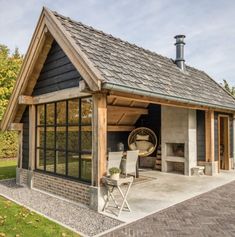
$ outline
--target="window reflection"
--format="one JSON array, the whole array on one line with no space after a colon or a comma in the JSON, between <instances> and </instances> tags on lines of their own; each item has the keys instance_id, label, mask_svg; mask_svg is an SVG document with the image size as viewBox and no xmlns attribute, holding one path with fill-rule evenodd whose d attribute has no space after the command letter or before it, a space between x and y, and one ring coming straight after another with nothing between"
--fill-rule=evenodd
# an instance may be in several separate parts
<instances>
[{"instance_id":1,"label":"window reflection","mask_svg":"<svg viewBox=\"0 0 235 237\"><path fill-rule=\"evenodd\" d=\"M92 123L92 98L78 98L75 99L46 104L37 106L37 130L36 128L37 135L36 139L37 143L37 149L36 154L37 158L36 165L36 169L52 173L66 176L89 182L91 178L92 131L91 121Z\"/></svg>"}]
</instances>

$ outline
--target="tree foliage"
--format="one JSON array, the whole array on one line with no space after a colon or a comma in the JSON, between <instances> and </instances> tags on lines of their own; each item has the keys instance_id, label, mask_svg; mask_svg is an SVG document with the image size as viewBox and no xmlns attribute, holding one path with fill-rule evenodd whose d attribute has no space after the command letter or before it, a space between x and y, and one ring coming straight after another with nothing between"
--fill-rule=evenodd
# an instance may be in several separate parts
<instances>
[{"instance_id":1,"label":"tree foliage","mask_svg":"<svg viewBox=\"0 0 235 237\"><path fill-rule=\"evenodd\" d=\"M16 48L14 52L11 54L9 49L7 46L0 44L0 120L1 120L12 92L15 82L17 76L19 72L21 65L22 65L23 57L19 52L18 48ZM1 132L0 135L0 158L5 157L14 157L16 154L18 145L17 138L17 134L14 132Z\"/></svg>"},{"instance_id":2,"label":"tree foliage","mask_svg":"<svg viewBox=\"0 0 235 237\"><path fill-rule=\"evenodd\" d=\"M235 86L230 86L228 82L224 79L223 82L222 86L231 94L234 96L235 96Z\"/></svg>"}]
</instances>

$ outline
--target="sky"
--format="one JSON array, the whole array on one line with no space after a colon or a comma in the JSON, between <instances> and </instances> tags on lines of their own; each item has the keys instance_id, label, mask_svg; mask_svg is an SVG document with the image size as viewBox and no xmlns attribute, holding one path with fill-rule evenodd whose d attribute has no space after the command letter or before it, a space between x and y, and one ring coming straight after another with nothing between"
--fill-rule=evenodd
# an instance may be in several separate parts
<instances>
[{"instance_id":1,"label":"sky","mask_svg":"<svg viewBox=\"0 0 235 237\"><path fill-rule=\"evenodd\" d=\"M201 70L205 71L217 81L220 82L225 78L230 84L235 86L235 65L234 61L235 49L235 0L128 0L49 0L45 1L41 0L0 0L0 44L6 44L12 51L17 46L21 53L25 54L43 6L56 11L61 14L108 33L142 47L174 59L175 55L174 36L178 34L186 34L185 57L186 63Z\"/></svg>"}]
</instances>

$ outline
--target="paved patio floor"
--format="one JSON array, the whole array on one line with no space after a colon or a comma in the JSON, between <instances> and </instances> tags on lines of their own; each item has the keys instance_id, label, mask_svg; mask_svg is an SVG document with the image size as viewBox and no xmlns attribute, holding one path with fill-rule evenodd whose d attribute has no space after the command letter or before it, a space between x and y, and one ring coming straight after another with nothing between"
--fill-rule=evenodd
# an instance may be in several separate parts
<instances>
[{"instance_id":1,"label":"paved patio floor","mask_svg":"<svg viewBox=\"0 0 235 237\"><path fill-rule=\"evenodd\" d=\"M235 181L206 193L168 208L132 223L118 229L110 233L101 236L110 237L180 237L184 236L197 237L230 237L235 236Z\"/></svg>"},{"instance_id":2,"label":"paved patio floor","mask_svg":"<svg viewBox=\"0 0 235 237\"><path fill-rule=\"evenodd\" d=\"M152 178L145 182L137 183L133 185L128 196L128 201L132 210L131 212L122 212L118 219L124 222L131 222L139 219L156 212L201 194L209 191L220 186L228 183L235 180L235 171L222 171L219 175L213 176L194 176L190 177L178 174L172 173L166 173L150 170L144 170L139 174L142 176L146 176ZM114 208L110 208L106 210L105 214L113 217L117 218L114 214L118 212Z\"/></svg>"}]
</instances>

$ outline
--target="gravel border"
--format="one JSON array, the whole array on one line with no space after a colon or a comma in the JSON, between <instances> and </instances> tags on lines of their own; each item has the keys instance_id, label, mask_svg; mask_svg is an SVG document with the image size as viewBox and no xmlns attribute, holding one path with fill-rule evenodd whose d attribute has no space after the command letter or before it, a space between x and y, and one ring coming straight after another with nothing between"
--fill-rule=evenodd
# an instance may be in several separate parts
<instances>
[{"instance_id":1,"label":"gravel border","mask_svg":"<svg viewBox=\"0 0 235 237\"><path fill-rule=\"evenodd\" d=\"M39 191L16 185L15 179L11 180L4 180L0 181L0 195L7 196L12 200L38 212L44 215L73 229L80 233L83 233L88 236L93 236L113 228L123 223L112 218L91 210L87 207L82 207L73 203L54 197Z\"/></svg>"}]
</instances>

